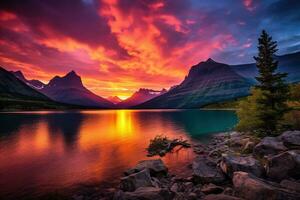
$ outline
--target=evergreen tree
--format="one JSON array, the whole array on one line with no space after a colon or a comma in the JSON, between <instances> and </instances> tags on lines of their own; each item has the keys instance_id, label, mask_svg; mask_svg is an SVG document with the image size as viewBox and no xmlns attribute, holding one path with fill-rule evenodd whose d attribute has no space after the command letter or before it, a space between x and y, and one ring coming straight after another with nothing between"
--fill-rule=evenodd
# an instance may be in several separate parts
<instances>
[{"instance_id":1,"label":"evergreen tree","mask_svg":"<svg viewBox=\"0 0 300 200\"><path fill-rule=\"evenodd\" d=\"M280 129L279 122L282 118L284 114L288 111L286 103L288 97L288 93L289 89L287 84L285 83L284 78L288 75L285 73L280 73L277 71L278 63L274 58L277 51L277 41L272 41L272 36L271 38L264 29L258 41L259 42L258 47L259 52L257 57L254 57L259 73L258 77L255 78L258 82L257 88L261 90L262 96L256 100L257 105L260 109L258 110L257 117L261 122L259 127L257 127L257 131L261 134L266 135L271 135L275 134Z\"/></svg>"}]
</instances>

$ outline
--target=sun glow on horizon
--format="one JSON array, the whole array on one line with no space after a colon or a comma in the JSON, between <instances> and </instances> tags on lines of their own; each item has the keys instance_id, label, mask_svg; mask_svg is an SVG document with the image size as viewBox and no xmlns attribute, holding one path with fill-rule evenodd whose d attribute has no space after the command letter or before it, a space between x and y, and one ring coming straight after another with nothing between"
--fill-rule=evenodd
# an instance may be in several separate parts
<instances>
[{"instance_id":1,"label":"sun glow on horizon","mask_svg":"<svg viewBox=\"0 0 300 200\"><path fill-rule=\"evenodd\" d=\"M131 96L122 95L118 95L116 96L122 100L125 100L129 98Z\"/></svg>"},{"instance_id":2,"label":"sun glow on horizon","mask_svg":"<svg viewBox=\"0 0 300 200\"><path fill-rule=\"evenodd\" d=\"M299 28L299 21L290 19L298 19L298 6L290 6L289 1L267 1L263 3L252 0L241 0L233 5L227 2L199 1L166 0L148 1L133 0L129 2L120 0L84 0L71 4L66 1L43 1L38 3L34 0L30 0L25 4L21 4L16 1L2 0L0 8L0 65L11 71L21 70L27 79L36 79L46 82L58 75L64 75L73 69L82 77L85 87L101 97L119 96L123 101L140 88L156 89L169 88L174 85L180 84L189 71L190 67L210 57L223 63L230 64L251 63L256 49L256 39L261 27L272 33L279 41L281 54L291 53L300 50L295 41L294 37L300 34ZM286 24L288 28L282 29L281 24ZM283 14L281 7L287 8Z\"/></svg>"}]
</instances>

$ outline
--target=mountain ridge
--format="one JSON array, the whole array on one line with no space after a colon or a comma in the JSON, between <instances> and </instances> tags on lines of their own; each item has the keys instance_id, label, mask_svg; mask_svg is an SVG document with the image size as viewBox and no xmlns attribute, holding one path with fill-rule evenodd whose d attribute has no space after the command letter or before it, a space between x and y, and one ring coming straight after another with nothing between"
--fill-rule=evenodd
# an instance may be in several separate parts
<instances>
[{"instance_id":1,"label":"mountain ridge","mask_svg":"<svg viewBox=\"0 0 300 200\"><path fill-rule=\"evenodd\" d=\"M57 102L51 100L51 99L30 86L15 76L15 74L4 69L4 68L0 67L0 111L23 110L45 110L51 109L49 110L58 109L75 109L80 108L72 105L61 104Z\"/></svg>"},{"instance_id":2,"label":"mountain ridge","mask_svg":"<svg viewBox=\"0 0 300 200\"><path fill-rule=\"evenodd\" d=\"M86 88L83 84L80 76L76 72L72 70L64 76L60 77L61 76L56 76L49 81L50 82L43 87L40 91L47 96L54 100L59 102L72 104L77 105L94 107L101 108L113 108L115 105L106 99L95 94Z\"/></svg>"},{"instance_id":3,"label":"mountain ridge","mask_svg":"<svg viewBox=\"0 0 300 200\"><path fill-rule=\"evenodd\" d=\"M121 100L118 96L110 96L106 98L107 100L115 104L117 104L121 102L122 102L122 98Z\"/></svg>"},{"instance_id":4,"label":"mountain ridge","mask_svg":"<svg viewBox=\"0 0 300 200\"><path fill-rule=\"evenodd\" d=\"M31 87L38 90L43 88L45 85L44 83L38 80L34 79L30 80L26 79L23 73L21 73L23 72L19 70L17 71L9 71L12 73L19 79Z\"/></svg>"},{"instance_id":5,"label":"mountain ridge","mask_svg":"<svg viewBox=\"0 0 300 200\"><path fill-rule=\"evenodd\" d=\"M117 107L120 108L129 108L133 106L135 106L142 103L154 98L166 92L167 90L163 88L162 90L156 90L144 88L140 88L139 90L134 93L128 98L124 100L117 104Z\"/></svg>"},{"instance_id":6,"label":"mountain ridge","mask_svg":"<svg viewBox=\"0 0 300 200\"><path fill-rule=\"evenodd\" d=\"M217 62L211 59L208 59L205 61L197 64L191 67L188 74L182 82L177 86L170 90L166 93L153 99L141 104L136 107L139 108L190 108L201 107L201 106L211 102L225 100L238 97L245 96L249 94L249 90L252 84L245 78L241 76L231 69L229 65Z\"/></svg>"},{"instance_id":7,"label":"mountain ridge","mask_svg":"<svg viewBox=\"0 0 300 200\"><path fill-rule=\"evenodd\" d=\"M236 65L230 65L217 62L210 58L205 61L203 61L191 67L188 74L180 84L171 88L168 92L158 97L152 99L135 107L136 108L189 108L200 107L208 104L221 102L249 95L250 87L256 84L255 76L258 74L255 63ZM287 79L288 83L299 82L300 80L300 52L284 55L276 56L279 62L279 72L289 72ZM229 80L231 79L236 80L232 82Z\"/></svg>"},{"instance_id":8,"label":"mountain ridge","mask_svg":"<svg viewBox=\"0 0 300 200\"><path fill-rule=\"evenodd\" d=\"M287 72L288 74L287 81L292 83L295 82L299 82L300 80L300 51L298 52L283 55L275 56L275 59L278 60L278 71L281 72ZM246 63L248 64L230 65L232 69L242 76L254 82L255 83L256 82L255 78L258 74L258 70L255 63Z\"/></svg>"}]
</instances>

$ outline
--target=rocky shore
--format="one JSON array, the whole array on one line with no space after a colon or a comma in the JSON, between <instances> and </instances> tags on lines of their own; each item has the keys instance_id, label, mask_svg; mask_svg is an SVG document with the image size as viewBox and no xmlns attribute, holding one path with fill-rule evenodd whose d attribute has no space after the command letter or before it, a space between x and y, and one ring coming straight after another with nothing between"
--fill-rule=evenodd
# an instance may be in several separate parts
<instances>
[{"instance_id":1,"label":"rocky shore","mask_svg":"<svg viewBox=\"0 0 300 200\"><path fill-rule=\"evenodd\" d=\"M192 171L192 176L181 177L169 173L167 168L161 159L157 159L141 161L134 167L126 171L121 179L119 187L110 198L117 200L188 200L201 199L210 200L214 199L219 200L236 200L240 199L253 200L295 200L300 199L300 131L287 131L276 137L266 137L262 139L258 139L250 135L234 132L216 135L209 144L193 144L192 147L197 156L187 168Z\"/></svg>"}]
</instances>

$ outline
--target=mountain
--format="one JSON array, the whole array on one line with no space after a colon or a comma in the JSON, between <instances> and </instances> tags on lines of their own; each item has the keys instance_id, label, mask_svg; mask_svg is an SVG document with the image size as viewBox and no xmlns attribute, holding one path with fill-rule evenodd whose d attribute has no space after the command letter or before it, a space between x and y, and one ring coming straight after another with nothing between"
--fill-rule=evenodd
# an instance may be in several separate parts
<instances>
[{"instance_id":1,"label":"mountain","mask_svg":"<svg viewBox=\"0 0 300 200\"><path fill-rule=\"evenodd\" d=\"M295 52L297 53L288 54L280 56L275 56L275 58L278 62L278 70L281 72L287 72L288 76L286 80L291 83L296 82L300 82L300 52ZM251 64L231 65L232 69L240 75L250 80L255 83L256 82L255 78L258 74L258 71L256 66L255 63L249 63Z\"/></svg>"},{"instance_id":2,"label":"mountain","mask_svg":"<svg viewBox=\"0 0 300 200\"><path fill-rule=\"evenodd\" d=\"M108 99L107 100L113 103L113 104L117 104L121 102L122 102L122 98L121 100L118 96L110 96L106 98Z\"/></svg>"},{"instance_id":3,"label":"mountain","mask_svg":"<svg viewBox=\"0 0 300 200\"><path fill-rule=\"evenodd\" d=\"M27 80L21 71L11 71L11 73L12 73L19 79L31 87L38 90L43 88L45 85L44 83L38 80L32 79L34 80Z\"/></svg>"},{"instance_id":4,"label":"mountain","mask_svg":"<svg viewBox=\"0 0 300 200\"><path fill-rule=\"evenodd\" d=\"M121 102L116 105L120 108L128 108L134 106L135 106L142 103L154 98L165 93L166 93L167 90L165 89L160 90L160 91L149 89L144 88L140 88L139 90L135 92L132 96Z\"/></svg>"},{"instance_id":5,"label":"mountain","mask_svg":"<svg viewBox=\"0 0 300 200\"><path fill-rule=\"evenodd\" d=\"M25 84L20 80L13 75L15 74L9 73L11 72L5 70L4 68L0 67L0 93L3 95L23 97L27 97L33 99L45 100L49 100L49 98L37 91Z\"/></svg>"},{"instance_id":6,"label":"mountain","mask_svg":"<svg viewBox=\"0 0 300 200\"><path fill-rule=\"evenodd\" d=\"M61 104L53 101L43 94L35 90L19 79L12 73L8 71L1 67L0 68L0 110L30 110L53 109L62 109L77 108L70 105Z\"/></svg>"},{"instance_id":7,"label":"mountain","mask_svg":"<svg viewBox=\"0 0 300 200\"><path fill-rule=\"evenodd\" d=\"M139 108L194 108L203 106L210 103L223 101L239 97L245 96L249 94L249 90L253 83L233 70L229 65L221 63L216 62L211 59L206 60L208 61L202 62L192 67L182 83L174 87L166 93L159 96L137 106Z\"/></svg>"},{"instance_id":8,"label":"mountain","mask_svg":"<svg viewBox=\"0 0 300 200\"><path fill-rule=\"evenodd\" d=\"M93 93L86 88L84 86L82 82L80 77L73 70L66 75L62 77L56 76L50 80L48 84L43 87L40 91L47 96L56 101L70 104L84 106L100 108L113 108L114 104L107 100Z\"/></svg>"}]
</instances>

